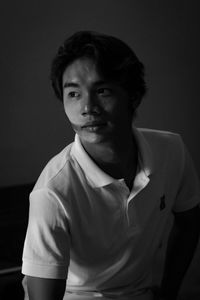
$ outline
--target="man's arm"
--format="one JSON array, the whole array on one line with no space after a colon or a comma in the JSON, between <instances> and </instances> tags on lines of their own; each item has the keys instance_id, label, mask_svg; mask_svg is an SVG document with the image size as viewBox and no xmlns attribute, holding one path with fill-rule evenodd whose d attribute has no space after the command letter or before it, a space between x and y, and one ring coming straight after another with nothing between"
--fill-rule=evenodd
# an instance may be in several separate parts
<instances>
[{"instance_id":1,"label":"man's arm","mask_svg":"<svg viewBox=\"0 0 200 300\"><path fill-rule=\"evenodd\" d=\"M200 207L195 207L195 208L182 212L174 214L174 225L170 234L168 242L164 272L162 281L161 286L161 298L159 299L173 300L177 299L177 296L182 282L185 274L189 266L192 259L198 242L200 230Z\"/></svg>"},{"instance_id":2,"label":"man's arm","mask_svg":"<svg viewBox=\"0 0 200 300\"><path fill-rule=\"evenodd\" d=\"M27 286L28 290L29 300L63 300L64 294L65 293L66 281L65 279L49 279L27 276Z\"/></svg>"}]
</instances>

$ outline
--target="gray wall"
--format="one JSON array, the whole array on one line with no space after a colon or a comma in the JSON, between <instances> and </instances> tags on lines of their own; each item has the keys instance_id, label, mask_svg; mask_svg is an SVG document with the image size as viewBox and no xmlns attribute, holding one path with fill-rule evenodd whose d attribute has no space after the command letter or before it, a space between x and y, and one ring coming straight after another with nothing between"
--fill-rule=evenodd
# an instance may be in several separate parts
<instances>
[{"instance_id":1,"label":"gray wall","mask_svg":"<svg viewBox=\"0 0 200 300\"><path fill-rule=\"evenodd\" d=\"M49 68L50 62L58 46L65 36L81 29L91 29L115 35L129 43L146 66L149 91L139 111L137 125L141 126L175 131L181 133L192 155L199 174L200 172L200 152L199 133L200 126L199 107L199 101L200 91L199 86L200 52L199 29L199 12L198 1L170 0L159 1L153 0L119 0L83 1L79 0L67 1L21 1L0 1L0 95L1 99L0 122L1 139L0 148L0 186L4 186L35 181L48 160L72 140L73 135L65 116L61 105L55 98L51 89L49 79Z\"/></svg>"}]
</instances>

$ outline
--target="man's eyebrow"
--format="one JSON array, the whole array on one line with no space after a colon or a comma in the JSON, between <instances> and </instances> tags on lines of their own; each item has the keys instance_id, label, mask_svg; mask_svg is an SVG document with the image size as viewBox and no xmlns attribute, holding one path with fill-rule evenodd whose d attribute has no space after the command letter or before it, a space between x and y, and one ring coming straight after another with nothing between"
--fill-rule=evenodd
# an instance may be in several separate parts
<instances>
[{"instance_id":1,"label":"man's eyebrow","mask_svg":"<svg viewBox=\"0 0 200 300\"><path fill-rule=\"evenodd\" d=\"M70 82L66 82L63 84L63 88L74 87L79 87L79 84L78 83Z\"/></svg>"},{"instance_id":2,"label":"man's eyebrow","mask_svg":"<svg viewBox=\"0 0 200 300\"><path fill-rule=\"evenodd\" d=\"M63 84L63 88L75 87L76 88L80 87L79 83L71 82L66 82ZM109 82L105 80L98 80L93 83L94 86L98 86L106 84L109 84Z\"/></svg>"},{"instance_id":3,"label":"man's eyebrow","mask_svg":"<svg viewBox=\"0 0 200 300\"><path fill-rule=\"evenodd\" d=\"M109 84L109 82L105 80L99 80L95 82L94 81L94 85L98 86L101 85Z\"/></svg>"}]
</instances>

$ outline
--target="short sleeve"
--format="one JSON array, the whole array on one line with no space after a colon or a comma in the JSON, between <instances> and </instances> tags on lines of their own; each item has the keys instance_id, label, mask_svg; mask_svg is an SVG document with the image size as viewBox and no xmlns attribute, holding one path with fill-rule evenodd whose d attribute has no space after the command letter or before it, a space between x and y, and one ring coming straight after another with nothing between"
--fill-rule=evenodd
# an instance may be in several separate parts
<instances>
[{"instance_id":1,"label":"short sleeve","mask_svg":"<svg viewBox=\"0 0 200 300\"><path fill-rule=\"evenodd\" d=\"M194 165L193 161L187 149L183 143L183 163L182 174L179 188L177 196L174 204L173 209L174 212L178 212L185 211L191 209L196 206L199 205L200 201L200 190L199 179L196 171Z\"/></svg>"},{"instance_id":2,"label":"short sleeve","mask_svg":"<svg viewBox=\"0 0 200 300\"><path fill-rule=\"evenodd\" d=\"M30 195L30 200L29 219L27 231L24 245L23 256L22 273L25 275L44 278L66 279L67 277L69 261L69 251L70 247L68 221L67 215L59 199L55 193L49 189L40 189L32 192Z\"/></svg>"}]
</instances>

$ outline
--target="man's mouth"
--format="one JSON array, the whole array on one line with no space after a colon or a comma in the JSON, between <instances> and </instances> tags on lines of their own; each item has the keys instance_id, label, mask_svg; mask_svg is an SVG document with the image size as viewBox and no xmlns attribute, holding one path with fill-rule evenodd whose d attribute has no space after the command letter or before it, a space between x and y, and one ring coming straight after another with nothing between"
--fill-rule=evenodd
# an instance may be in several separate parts
<instances>
[{"instance_id":1,"label":"man's mouth","mask_svg":"<svg viewBox=\"0 0 200 300\"><path fill-rule=\"evenodd\" d=\"M88 123L82 126L82 129L84 129L91 132L94 132L104 129L106 125L106 123L94 122L90 122L92 123Z\"/></svg>"}]
</instances>

